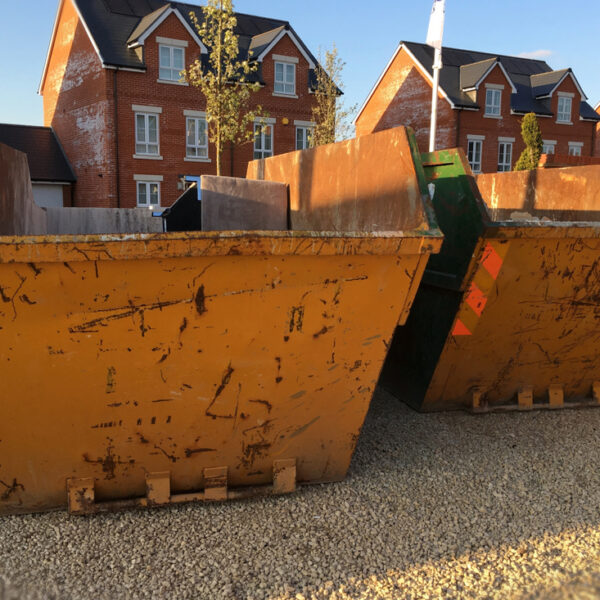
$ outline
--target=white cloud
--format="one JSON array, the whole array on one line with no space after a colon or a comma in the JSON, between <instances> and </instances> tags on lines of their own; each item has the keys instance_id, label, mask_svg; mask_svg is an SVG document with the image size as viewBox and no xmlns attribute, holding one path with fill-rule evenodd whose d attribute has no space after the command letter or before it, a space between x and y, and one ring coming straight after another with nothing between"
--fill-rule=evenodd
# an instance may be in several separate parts
<instances>
[{"instance_id":1,"label":"white cloud","mask_svg":"<svg viewBox=\"0 0 600 600\"><path fill-rule=\"evenodd\" d=\"M550 50L544 49L539 49L533 51L520 53L518 56L523 58L536 59L540 60L548 58L554 54L554 52Z\"/></svg>"}]
</instances>

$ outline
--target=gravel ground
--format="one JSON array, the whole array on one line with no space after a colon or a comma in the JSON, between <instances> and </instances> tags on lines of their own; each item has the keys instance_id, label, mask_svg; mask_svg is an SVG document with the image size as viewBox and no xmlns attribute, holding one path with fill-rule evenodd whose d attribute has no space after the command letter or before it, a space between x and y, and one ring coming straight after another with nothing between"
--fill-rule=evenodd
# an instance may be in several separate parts
<instances>
[{"instance_id":1,"label":"gravel ground","mask_svg":"<svg viewBox=\"0 0 600 600\"><path fill-rule=\"evenodd\" d=\"M0 599L105 599L130 598L257 599L273 600L387 598L512 598L586 599L600 596L600 410L473 416L461 413L419 415L379 390L374 399L346 482L302 488L293 496L211 505L192 505L75 519L60 513L0 519Z\"/></svg>"}]
</instances>

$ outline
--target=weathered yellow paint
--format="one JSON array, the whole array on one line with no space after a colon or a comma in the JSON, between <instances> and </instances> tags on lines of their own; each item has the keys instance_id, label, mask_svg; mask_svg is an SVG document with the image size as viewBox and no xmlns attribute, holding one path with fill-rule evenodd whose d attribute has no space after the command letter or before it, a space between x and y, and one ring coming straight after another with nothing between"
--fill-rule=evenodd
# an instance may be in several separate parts
<instances>
[{"instance_id":1,"label":"weathered yellow paint","mask_svg":"<svg viewBox=\"0 0 600 600\"><path fill-rule=\"evenodd\" d=\"M398 317L413 300L415 275L420 277L429 253L440 249L441 237L407 233L356 234L224 233L38 238L0 238L0 368L3 392L0 407L0 513L39 511L67 505L67 489L76 503L78 480L93 480L95 502L145 497L163 504L168 488L173 498L205 488L205 469L226 468L228 487L272 484L274 461L290 459L285 485L279 482L274 491L291 488L290 473L301 483L343 479ZM79 495L90 504L88 489Z\"/></svg>"}]
</instances>

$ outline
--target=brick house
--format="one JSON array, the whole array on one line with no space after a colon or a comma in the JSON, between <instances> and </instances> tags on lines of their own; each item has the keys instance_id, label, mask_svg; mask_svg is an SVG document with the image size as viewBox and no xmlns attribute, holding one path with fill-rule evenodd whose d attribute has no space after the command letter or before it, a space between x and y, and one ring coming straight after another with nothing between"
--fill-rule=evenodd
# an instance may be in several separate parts
<instances>
[{"instance_id":1,"label":"brick house","mask_svg":"<svg viewBox=\"0 0 600 600\"><path fill-rule=\"evenodd\" d=\"M206 60L207 50L195 32L189 14L193 10L202 21L200 6L161 0L60 0L39 91L43 97L44 123L56 133L77 176L73 200L75 206L133 207L170 206L180 194L186 179L216 172L215 148L206 141L205 100L198 89L180 81L179 71L199 57ZM263 124L255 141L225 150L222 157L223 175L244 176L248 160L305 147L310 129L316 60L287 22L237 13L237 31L242 59L252 50L251 60L258 61L257 79L262 87L253 97L253 102L262 106L269 116Z\"/></svg>"},{"instance_id":2,"label":"brick house","mask_svg":"<svg viewBox=\"0 0 600 600\"><path fill-rule=\"evenodd\" d=\"M596 144L596 127L600 117L586 101L586 97L571 68L554 71L544 61L443 47L443 67L440 78L436 148L463 147L474 172L510 171L524 148L520 131L522 115L535 111L541 129L546 153L593 156ZM411 126L415 131L420 148L425 151L428 147L431 108L433 48L421 43L401 42L398 48L361 108L355 121L357 136L401 125Z\"/></svg>"}]
</instances>

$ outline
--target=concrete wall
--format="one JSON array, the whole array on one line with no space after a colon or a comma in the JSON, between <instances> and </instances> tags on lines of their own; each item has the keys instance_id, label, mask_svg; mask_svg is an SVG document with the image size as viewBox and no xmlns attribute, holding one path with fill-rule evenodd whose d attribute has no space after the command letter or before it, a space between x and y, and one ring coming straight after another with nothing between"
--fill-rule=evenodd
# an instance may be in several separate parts
<instances>
[{"instance_id":1,"label":"concrete wall","mask_svg":"<svg viewBox=\"0 0 600 600\"><path fill-rule=\"evenodd\" d=\"M141 209L117 209L95 208L47 208L47 234L59 235L78 234L78 235L116 233L154 233L163 231L161 217L153 217L151 210Z\"/></svg>"},{"instance_id":2,"label":"concrete wall","mask_svg":"<svg viewBox=\"0 0 600 600\"><path fill-rule=\"evenodd\" d=\"M33 194L28 163L26 155L0 143L0 235L90 234L111 233L133 233L162 232L162 219L151 215L150 210L140 209L69 208L57 207L41 208L35 204ZM60 190L62 198L62 186L52 186Z\"/></svg>"},{"instance_id":3,"label":"concrete wall","mask_svg":"<svg viewBox=\"0 0 600 600\"><path fill-rule=\"evenodd\" d=\"M36 206L34 202L27 158L25 154L3 144L0 144L0 235L34 235L46 233L46 215L43 209Z\"/></svg>"}]
</instances>

